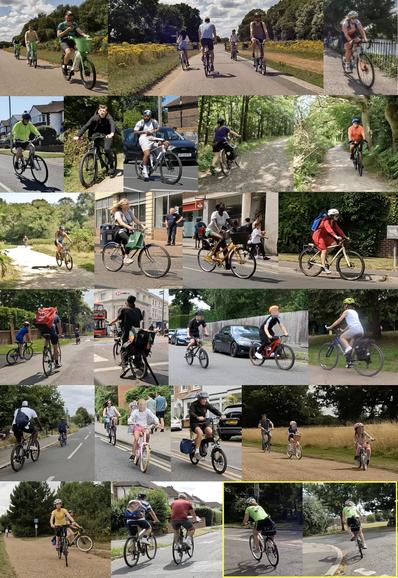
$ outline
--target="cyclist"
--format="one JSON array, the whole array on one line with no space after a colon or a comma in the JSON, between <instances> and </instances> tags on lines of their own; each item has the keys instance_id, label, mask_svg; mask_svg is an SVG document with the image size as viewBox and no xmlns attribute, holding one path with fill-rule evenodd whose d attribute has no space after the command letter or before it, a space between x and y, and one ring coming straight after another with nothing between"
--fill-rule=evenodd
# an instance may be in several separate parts
<instances>
[{"instance_id":1,"label":"cyclist","mask_svg":"<svg viewBox=\"0 0 398 578\"><path fill-rule=\"evenodd\" d=\"M177 498L171 504L171 522L174 533L174 541L178 543L180 539L179 535L179 531L181 527L185 528L189 536L193 537L195 530L194 525L190 517L196 520L196 513L193 504L188 499L186 493L179 493Z\"/></svg>"},{"instance_id":2,"label":"cyclist","mask_svg":"<svg viewBox=\"0 0 398 578\"><path fill-rule=\"evenodd\" d=\"M263 356L262 352L267 345L267 351L270 351L271 342L278 338L274 335L274 326L279 325L281 331L284 336L288 336L288 332L284 325L281 322L279 317L280 313L278 305L271 305L269 308L269 314L261 325L259 331L260 338L261 344L257 349L255 353L255 357L262 360ZM272 352L269 357L273 357L276 355Z\"/></svg>"},{"instance_id":3,"label":"cyclist","mask_svg":"<svg viewBox=\"0 0 398 578\"><path fill-rule=\"evenodd\" d=\"M353 160L354 158L354 150L357 145L361 151L362 150L363 142L366 141L365 132L364 127L360 123L360 118L355 116L352 120L352 125L348 129L348 138L350 146L350 159Z\"/></svg>"},{"instance_id":4,"label":"cyclist","mask_svg":"<svg viewBox=\"0 0 398 578\"><path fill-rule=\"evenodd\" d=\"M263 22L261 13L257 12L254 15L254 20L250 24L250 34L252 45L252 52L253 60L255 57L255 49L256 45L260 45L261 57L263 60L264 56L264 49L263 44L265 40L269 40L269 36L267 28L265 23ZM255 62L253 62L253 66L255 66Z\"/></svg>"},{"instance_id":5,"label":"cyclist","mask_svg":"<svg viewBox=\"0 0 398 578\"><path fill-rule=\"evenodd\" d=\"M231 51L231 60L233 57L234 53L237 54L238 37L234 28L229 39Z\"/></svg>"},{"instance_id":6,"label":"cyclist","mask_svg":"<svg viewBox=\"0 0 398 578\"><path fill-rule=\"evenodd\" d=\"M168 238L166 245L176 245L176 240L177 226L183 222L183 218L177 211L174 207L171 207L168 214L165 216L164 224L167 230L167 234Z\"/></svg>"},{"instance_id":7,"label":"cyclist","mask_svg":"<svg viewBox=\"0 0 398 578\"><path fill-rule=\"evenodd\" d=\"M13 47L14 51L14 56L17 56L17 54L20 50L21 43L19 37L13 37L12 42Z\"/></svg>"},{"instance_id":8,"label":"cyclist","mask_svg":"<svg viewBox=\"0 0 398 578\"><path fill-rule=\"evenodd\" d=\"M61 256L63 251L64 251L64 245L65 239L71 243L72 243L72 241L68 234L66 233L65 226L61 225L60 225L56 231L55 233L54 240L54 244L56 247L56 257Z\"/></svg>"},{"instance_id":9,"label":"cyclist","mask_svg":"<svg viewBox=\"0 0 398 578\"><path fill-rule=\"evenodd\" d=\"M268 418L266 414L264 413L263 415L262 413L259 421L258 428L260 429L263 443L266 443L266 437L267 435L269 447L270 445L271 447L272 435L272 430L274 429L274 425L272 421Z\"/></svg>"},{"instance_id":10,"label":"cyclist","mask_svg":"<svg viewBox=\"0 0 398 578\"><path fill-rule=\"evenodd\" d=\"M59 440L60 442L61 436L64 436L65 440L66 443L67 439L67 431L69 428L69 426L67 422L65 417L61 417L60 422L58 424Z\"/></svg>"},{"instance_id":11,"label":"cyclist","mask_svg":"<svg viewBox=\"0 0 398 578\"><path fill-rule=\"evenodd\" d=\"M16 123L12 128L12 133L13 147L15 147L16 157L16 168L19 168L23 157L23 151L28 148L30 155L34 154L35 148L33 143L29 141L31 133L40 140L43 139L42 135L31 121L31 114L24 110L21 120Z\"/></svg>"},{"instance_id":12,"label":"cyclist","mask_svg":"<svg viewBox=\"0 0 398 578\"><path fill-rule=\"evenodd\" d=\"M26 320L23 324L21 328L17 331L15 338L18 345L18 352L20 357L22 357L23 347L24 343L32 341L30 330L30 322Z\"/></svg>"},{"instance_id":13,"label":"cyclist","mask_svg":"<svg viewBox=\"0 0 398 578\"><path fill-rule=\"evenodd\" d=\"M200 458L200 454L199 450L203 437L210 440L213 436L213 432L210 420L206 417L208 411L219 417L226 417L215 407L208 402L209 395L206 391L202 391L197 394L196 401L192 402L189 408L190 429L195 435L194 444L195 442L195 457Z\"/></svg>"},{"instance_id":14,"label":"cyclist","mask_svg":"<svg viewBox=\"0 0 398 578\"><path fill-rule=\"evenodd\" d=\"M89 139L91 139L93 135L95 135L94 144L98 146L103 144L104 152L107 160L108 166L107 174L113 178L116 174L116 169L112 152L113 139L115 135L116 129L115 123L113 117L109 114L107 105L103 104L99 104L97 112L91 117L74 138L74 140L79 140L87 130Z\"/></svg>"},{"instance_id":15,"label":"cyclist","mask_svg":"<svg viewBox=\"0 0 398 578\"><path fill-rule=\"evenodd\" d=\"M355 456L354 460L359 460L359 455L361 447L365 448L367 455L367 464L369 464L371 455L371 447L370 442L375 441L375 439L369 433L365 431L364 424L359 422L354 425L354 434Z\"/></svg>"},{"instance_id":16,"label":"cyclist","mask_svg":"<svg viewBox=\"0 0 398 578\"><path fill-rule=\"evenodd\" d=\"M120 326L123 332L121 338L122 345L121 352L121 362L122 370L121 377L124 376L128 368L128 358L131 351L130 332L135 335L136 331L141 328L143 320L143 315L141 310L135 306L136 296L130 295L127 299L125 304L126 306L120 309L118 315L114 320L110 321L110 325L116 324L116 322L120 322Z\"/></svg>"},{"instance_id":17,"label":"cyclist","mask_svg":"<svg viewBox=\"0 0 398 578\"><path fill-rule=\"evenodd\" d=\"M176 42L177 46L177 50L183 52L185 60L186 66L188 67L190 66L188 56L188 49L190 41L189 37L185 28L179 32Z\"/></svg>"},{"instance_id":18,"label":"cyclist","mask_svg":"<svg viewBox=\"0 0 398 578\"><path fill-rule=\"evenodd\" d=\"M215 174L216 170L215 169L217 164L220 160L219 152L224 149L229 160L234 160L235 156L235 151L234 147L229 144L228 139L230 135L237 138L242 136L231 130L226 124L225 119L220 117L217 121L217 126L215 130L213 144L213 157L212 162L210 168L211 174Z\"/></svg>"},{"instance_id":19,"label":"cyclist","mask_svg":"<svg viewBox=\"0 0 398 578\"><path fill-rule=\"evenodd\" d=\"M23 239L23 243L26 248L28 245L29 240L27 236L28 235L24 235Z\"/></svg>"},{"instance_id":20,"label":"cyclist","mask_svg":"<svg viewBox=\"0 0 398 578\"><path fill-rule=\"evenodd\" d=\"M150 436L148 430L152 424L159 427L159 419L147 408L145 399L138 399L138 408L132 411L128 419L128 424L132 426L134 439L133 437L132 453L129 459L135 462L139 440L142 434L146 435L148 443Z\"/></svg>"},{"instance_id":21,"label":"cyclist","mask_svg":"<svg viewBox=\"0 0 398 578\"><path fill-rule=\"evenodd\" d=\"M213 238L217 241L212 251L212 259L216 261L218 251L222 249L227 263L228 251L225 239L224 230L230 222L230 218L225 209L225 205L223 202L216 205L216 210L212 212L209 223L206 228L205 235L206 238ZM226 265L226 269L230 267L228 263Z\"/></svg>"},{"instance_id":22,"label":"cyclist","mask_svg":"<svg viewBox=\"0 0 398 578\"><path fill-rule=\"evenodd\" d=\"M361 540L363 549L367 549L367 547L364 536L363 530L362 530L360 518L361 516L358 509L352 500L346 500L342 513L343 520L343 524L347 524L347 529L350 536L350 540L353 541L355 540L355 533L358 532Z\"/></svg>"},{"instance_id":23,"label":"cyclist","mask_svg":"<svg viewBox=\"0 0 398 578\"><path fill-rule=\"evenodd\" d=\"M328 251L331 246L335 245L344 239L348 239L347 235L342 230L338 225L338 221L340 213L338 209L333 208L328 210L327 214L321 220L318 227L314 232L312 236L313 241L317 248L317 249L321 251L321 261L322 271L327 274L331 274L331 271L326 261Z\"/></svg>"},{"instance_id":24,"label":"cyclist","mask_svg":"<svg viewBox=\"0 0 398 578\"><path fill-rule=\"evenodd\" d=\"M50 526L55 530L56 544L56 549L59 549L60 540L65 530L70 525L76 523L68 510L62 507L62 500L57 498L54 502L55 509L51 512L50 519Z\"/></svg>"},{"instance_id":25,"label":"cyclist","mask_svg":"<svg viewBox=\"0 0 398 578\"><path fill-rule=\"evenodd\" d=\"M117 419L121 417L121 414L113 404L112 400L108 399L103 410L104 423L104 427L107 431L110 426L111 426L112 422L117 423ZM111 440L109 440L109 443L111 443Z\"/></svg>"},{"instance_id":26,"label":"cyclist","mask_svg":"<svg viewBox=\"0 0 398 578\"><path fill-rule=\"evenodd\" d=\"M153 141L149 138L157 133L159 129L159 124L157 120L153 119L152 111L148 109L143 111L143 118L137 122L134 128L134 134L138 135L138 141L143 153L143 174L145 182L149 180L148 167L150 163L150 153L153 146ZM165 146L168 145L167 141L164 142Z\"/></svg>"},{"instance_id":27,"label":"cyclist","mask_svg":"<svg viewBox=\"0 0 398 578\"><path fill-rule=\"evenodd\" d=\"M74 333L76 345L80 343L80 331L79 327L76 326L74 329Z\"/></svg>"},{"instance_id":28,"label":"cyclist","mask_svg":"<svg viewBox=\"0 0 398 578\"><path fill-rule=\"evenodd\" d=\"M293 420L289 422L288 435L288 440L289 450L295 450L296 447L299 442L296 440L296 436L300 433L298 427L297 422Z\"/></svg>"},{"instance_id":29,"label":"cyclist","mask_svg":"<svg viewBox=\"0 0 398 578\"><path fill-rule=\"evenodd\" d=\"M79 27L78 23L74 21L73 13L69 10L65 12L65 20L59 24L57 28L57 36L60 41L60 46L64 56L62 68L64 74L66 75L67 71L67 65L71 59L73 62L75 51L75 38L79 36L88 37ZM79 71L79 64L77 61L75 71Z\"/></svg>"},{"instance_id":30,"label":"cyclist","mask_svg":"<svg viewBox=\"0 0 398 578\"><path fill-rule=\"evenodd\" d=\"M29 407L29 404L26 400L22 402L21 407L15 410L12 425L12 430L18 443L21 443L24 433L32 434L32 440L36 442L38 435L38 428L34 424L35 420L42 431L42 425L38 416L35 410Z\"/></svg>"},{"instance_id":31,"label":"cyclist","mask_svg":"<svg viewBox=\"0 0 398 578\"><path fill-rule=\"evenodd\" d=\"M197 342L200 338L200 328L202 325L203 329L204 337L209 335L207 330L206 323L204 319L204 315L202 310L197 310L195 313L195 317L189 321L187 330L188 336L190 340L187 346L186 350L187 352L191 349L196 346Z\"/></svg>"},{"instance_id":32,"label":"cyclist","mask_svg":"<svg viewBox=\"0 0 398 578\"><path fill-rule=\"evenodd\" d=\"M209 53L211 66L211 71L214 71L214 46L217 42L217 38L216 29L214 24L210 22L210 18L206 17L204 21L199 27L198 34L201 45L202 59L202 63L204 60L204 50L207 45Z\"/></svg>"},{"instance_id":33,"label":"cyclist","mask_svg":"<svg viewBox=\"0 0 398 578\"><path fill-rule=\"evenodd\" d=\"M353 348L353 342L364 335L364 330L359 318L358 312L356 310L356 303L354 298L348 297L343 300L343 312L337 320L329 326L325 326L328 331L333 329L345 321L346 326L345 330L340 336L340 340L345 348L344 352L347 362L346 367L351 367L351 356Z\"/></svg>"},{"instance_id":34,"label":"cyclist","mask_svg":"<svg viewBox=\"0 0 398 578\"><path fill-rule=\"evenodd\" d=\"M29 66L29 61L32 57L31 50L31 43L34 42L39 43L39 39L36 30L34 30L33 25L29 24L28 30L25 32L25 36L24 37L27 55L27 63Z\"/></svg>"},{"instance_id":35,"label":"cyclist","mask_svg":"<svg viewBox=\"0 0 398 578\"><path fill-rule=\"evenodd\" d=\"M344 46L344 56L343 60L346 74L351 72L350 65L354 46L361 42L361 41L368 42L366 33L361 23L358 18L358 13L355 11L350 11L341 22L341 35Z\"/></svg>"},{"instance_id":36,"label":"cyclist","mask_svg":"<svg viewBox=\"0 0 398 578\"><path fill-rule=\"evenodd\" d=\"M42 324L36 320L36 325L39 331L41 336L48 342L49 340L53 348L53 353L55 364L55 368L59 368L62 366L59 362L60 349L59 348L59 334L62 334L62 327L61 320L57 312L57 308L53 308L53 312L49 320L49 324L47 325Z\"/></svg>"},{"instance_id":37,"label":"cyclist","mask_svg":"<svg viewBox=\"0 0 398 578\"><path fill-rule=\"evenodd\" d=\"M129 207L129 201L127 198L123 198L115 202L111 210L114 222L115 230L114 234L116 240L120 242L124 247L125 254L124 257L124 264L133 264L133 258L128 257L131 249L126 246L129 240L129 236L134 230L134 224L138 226L142 230L144 230L144 226L135 215L134 209Z\"/></svg>"},{"instance_id":38,"label":"cyclist","mask_svg":"<svg viewBox=\"0 0 398 578\"><path fill-rule=\"evenodd\" d=\"M247 525L250 519L254 521L253 532L253 537L255 546L254 551L259 552L260 548L258 535L259 531L261 533L263 529L268 528L272 522L270 517L263 508L259 505L254 497L251 497L246 500L246 507L242 524L243 526Z\"/></svg>"},{"instance_id":39,"label":"cyclist","mask_svg":"<svg viewBox=\"0 0 398 578\"><path fill-rule=\"evenodd\" d=\"M151 534L152 528L150 522L146 519L146 515L149 514L155 524L160 522L155 512L149 502L138 498L139 499L133 499L129 501L124 515L127 528L130 536L133 536L132 529L133 526L138 526L138 528L143 528L145 531L141 539L142 544L148 544L148 538Z\"/></svg>"}]
</instances>

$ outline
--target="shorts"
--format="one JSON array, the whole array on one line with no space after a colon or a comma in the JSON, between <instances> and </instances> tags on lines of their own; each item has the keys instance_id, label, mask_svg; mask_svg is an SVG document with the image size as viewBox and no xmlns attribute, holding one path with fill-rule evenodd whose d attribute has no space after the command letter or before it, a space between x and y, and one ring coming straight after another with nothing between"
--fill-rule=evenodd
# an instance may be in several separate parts
<instances>
[{"instance_id":1,"label":"shorts","mask_svg":"<svg viewBox=\"0 0 398 578\"><path fill-rule=\"evenodd\" d=\"M132 425L132 432L134 433L136 432L145 433L146 429L142 426L138 425Z\"/></svg>"},{"instance_id":2,"label":"shorts","mask_svg":"<svg viewBox=\"0 0 398 578\"><path fill-rule=\"evenodd\" d=\"M22 141L16 140L14 143L14 147L17 148L22 148L20 149L25 150L28 148L30 143L27 141Z\"/></svg>"},{"instance_id":3,"label":"shorts","mask_svg":"<svg viewBox=\"0 0 398 578\"><path fill-rule=\"evenodd\" d=\"M258 36L254 37L254 38L261 43L265 40L265 37L259 37Z\"/></svg>"},{"instance_id":4,"label":"shorts","mask_svg":"<svg viewBox=\"0 0 398 578\"><path fill-rule=\"evenodd\" d=\"M203 422L196 422L190 425L190 430L195 433L195 430L198 426L202 431L204 434L207 427L211 427L211 423L210 420L206 420Z\"/></svg>"},{"instance_id":5,"label":"shorts","mask_svg":"<svg viewBox=\"0 0 398 578\"><path fill-rule=\"evenodd\" d=\"M58 243L59 244L63 245L63 241L58 240L54 240L54 244L57 248L58 247Z\"/></svg>"},{"instance_id":6,"label":"shorts","mask_svg":"<svg viewBox=\"0 0 398 578\"><path fill-rule=\"evenodd\" d=\"M218 141L220 142L215 142L213 145L213 152L218 152L222 150L225 146L226 142L224 141Z\"/></svg>"},{"instance_id":7,"label":"shorts","mask_svg":"<svg viewBox=\"0 0 398 578\"><path fill-rule=\"evenodd\" d=\"M203 48L207 46L210 51L213 51L214 49L214 41L213 39L203 38L201 40L201 44Z\"/></svg>"},{"instance_id":8,"label":"shorts","mask_svg":"<svg viewBox=\"0 0 398 578\"><path fill-rule=\"evenodd\" d=\"M133 532L131 531L133 526L146 529L150 529L151 528L151 524L145 519L139 519L135 520L126 520L126 524L129 532L129 535L133 535Z\"/></svg>"},{"instance_id":9,"label":"shorts","mask_svg":"<svg viewBox=\"0 0 398 578\"><path fill-rule=\"evenodd\" d=\"M24 338L20 339L16 339L16 343L19 345L23 345L24 343Z\"/></svg>"},{"instance_id":10,"label":"shorts","mask_svg":"<svg viewBox=\"0 0 398 578\"><path fill-rule=\"evenodd\" d=\"M49 335L49 339L52 345L54 345L58 344L59 340L59 339L58 335L54 329L54 328L49 329L45 329L39 328L40 333L41 337L48 339L47 335L48 337Z\"/></svg>"},{"instance_id":11,"label":"shorts","mask_svg":"<svg viewBox=\"0 0 398 578\"><path fill-rule=\"evenodd\" d=\"M258 520L256 523L256 528L258 532L262 532L264 530L270 530L270 518L265 518L261 520Z\"/></svg>"},{"instance_id":12,"label":"shorts","mask_svg":"<svg viewBox=\"0 0 398 578\"><path fill-rule=\"evenodd\" d=\"M347 328L341 335L343 338L350 339L361 337L365 334L364 333L362 329L356 328Z\"/></svg>"},{"instance_id":13,"label":"shorts","mask_svg":"<svg viewBox=\"0 0 398 578\"><path fill-rule=\"evenodd\" d=\"M179 519L177 520L173 520L171 521L172 527L173 529L178 530L182 527L188 530L192 529L193 528L193 524L191 520L185 519Z\"/></svg>"},{"instance_id":14,"label":"shorts","mask_svg":"<svg viewBox=\"0 0 398 578\"><path fill-rule=\"evenodd\" d=\"M55 534L57 537L61 537L66 531L67 527L67 525L62 525L64 526L56 526L54 530L55 530Z\"/></svg>"},{"instance_id":15,"label":"shorts","mask_svg":"<svg viewBox=\"0 0 398 578\"><path fill-rule=\"evenodd\" d=\"M24 433L28 433L31 434L36 433L37 429L34 425L30 424L27 428L21 429L15 424L12 425L12 430L14 434L16 439L19 441Z\"/></svg>"},{"instance_id":16,"label":"shorts","mask_svg":"<svg viewBox=\"0 0 398 578\"><path fill-rule=\"evenodd\" d=\"M347 519L347 524L352 531L357 531L360 529L361 525L360 521L358 518L354 517L351 517Z\"/></svg>"},{"instance_id":17,"label":"shorts","mask_svg":"<svg viewBox=\"0 0 398 578\"><path fill-rule=\"evenodd\" d=\"M139 140L139 144L143 152L144 151L151 150L152 146L153 148L153 143L147 135L143 134L144 135L140 135Z\"/></svg>"},{"instance_id":18,"label":"shorts","mask_svg":"<svg viewBox=\"0 0 398 578\"><path fill-rule=\"evenodd\" d=\"M63 51L64 53L67 48L71 48L74 49L75 47L75 40L71 38L66 38L62 40L60 46L62 51Z\"/></svg>"},{"instance_id":19,"label":"shorts","mask_svg":"<svg viewBox=\"0 0 398 578\"><path fill-rule=\"evenodd\" d=\"M163 418L164 418L165 414L165 411L156 411L156 416L158 419Z\"/></svg>"}]
</instances>

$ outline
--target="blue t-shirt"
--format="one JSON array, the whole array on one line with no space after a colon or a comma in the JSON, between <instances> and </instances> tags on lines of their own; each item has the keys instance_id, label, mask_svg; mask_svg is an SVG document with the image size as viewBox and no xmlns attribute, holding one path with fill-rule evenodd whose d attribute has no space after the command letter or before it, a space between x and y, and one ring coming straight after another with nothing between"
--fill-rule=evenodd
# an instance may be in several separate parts
<instances>
[{"instance_id":1,"label":"blue t-shirt","mask_svg":"<svg viewBox=\"0 0 398 578\"><path fill-rule=\"evenodd\" d=\"M160 395L155 398L156 404L156 411L158 412L165 411L166 407L166 398Z\"/></svg>"},{"instance_id":2,"label":"blue t-shirt","mask_svg":"<svg viewBox=\"0 0 398 578\"><path fill-rule=\"evenodd\" d=\"M26 327L21 327L16 334L16 341L20 343L23 343L25 335L29 332L29 329Z\"/></svg>"},{"instance_id":3,"label":"blue t-shirt","mask_svg":"<svg viewBox=\"0 0 398 578\"><path fill-rule=\"evenodd\" d=\"M227 138L230 131L230 130L227 126L223 126L216 129L215 128L215 133L214 140L216 143L225 141Z\"/></svg>"}]
</instances>

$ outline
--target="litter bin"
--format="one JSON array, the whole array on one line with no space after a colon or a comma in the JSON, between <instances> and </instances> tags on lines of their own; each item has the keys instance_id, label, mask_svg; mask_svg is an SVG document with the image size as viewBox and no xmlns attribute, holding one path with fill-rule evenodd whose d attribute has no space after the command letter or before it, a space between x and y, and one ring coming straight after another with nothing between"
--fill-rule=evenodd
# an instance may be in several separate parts
<instances>
[{"instance_id":1,"label":"litter bin","mask_svg":"<svg viewBox=\"0 0 398 578\"><path fill-rule=\"evenodd\" d=\"M111 224L104 224L100 226L100 246L102 247L106 245L109 242L113 240L113 225Z\"/></svg>"}]
</instances>

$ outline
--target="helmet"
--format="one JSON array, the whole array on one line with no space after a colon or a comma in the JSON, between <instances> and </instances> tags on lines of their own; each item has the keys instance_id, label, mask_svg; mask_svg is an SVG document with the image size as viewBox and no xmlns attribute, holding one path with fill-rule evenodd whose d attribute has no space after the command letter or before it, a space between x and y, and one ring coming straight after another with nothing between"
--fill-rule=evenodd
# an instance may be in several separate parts
<instances>
[{"instance_id":1,"label":"helmet","mask_svg":"<svg viewBox=\"0 0 398 578\"><path fill-rule=\"evenodd\" d=\"M293 426L291 425L297 425L297 422L293 420L292 422L291 420L289 425Z\"/></svg>"},{"instance_id":2,"label":"helmet","mask_svg":"<svg viewBox=\"0 0 398 578\"><path fill-rule=\"evenodd\" d=\"M336 209L333 208L328 210L328 216L335 216L339 215L339 211L340 210Z\"/></svg>"},{"instance_id":3,"label":"helmet","mask_svg":"<svg viewBox=\"0 0 398 578\"><path fill-rule=\"evenodd\" d=\"M203 310L199 310L201 309L198 310L195 312L195 316L202 316L203 314Z\"/></svg>"},{"instance_id":4,"label":"helmet","mask_svg":"<svg viewBox=\"0 0 398 578\"><path fill-rule=\"evenodd\" d=\"M202 391L197 394L197 399L205 399L209 398L209 394L205 391Z\"/></svg>"},{"instance_id":5,"label":"helmet","mask_svg":"<svg viewBox=\"0 0 398 578\"><path fill-rule=\"evenodd\" d=\"M152 114L152 111L148 109L146 109L145 111L144 109L143 116L150 116L151 118Z\"/></svg>"},{"instance_id":6,"label":"helmet","mask_svg":"<svg viewBox=\"0 0 398 578\"><path fill-rule=\"evenodd\" d=\"M364 424L360 422L358 422L353 426L355 430L356 429L359 427L364 427Z\"/></svg>"},{"instance_id":7,"label":"helmet","mask_svg":"<svg viewBox=\"0 0 398 578\"><path fill-rule=\"evenodd\" d=\"M61 504L62 504L62 500L58 498L59 499L55 499L54 501L54 505Z\"/></svg>"},{"instance_id":8,"label":"helmet","mask_svg":"<svg viewBox=\"0 0 398 578\"><path fill-rule=\"evenodd\" d=\"M179 499L187 499L187 495L184 493L179 493L178 496Z\"/></svg>"},{"instance_id":9,"label":"helmet","mask_svg":"<svg viewBox=\"0 0 398 578\"><path fill-rule=\"evenodd\" d=\"M255 12L254 17L255 18L261 17L261 14L259 12Z\"/></svg>"},{"instance_id":10,"label":"helmet","mask_svg":"<svg viewBox=\"0 0 398 578\"><path fill-rule=\"evenodd\" d=\"M353 501L351 500L346 500L345 502L345 506L349 506L354 505Z\"/></svg>"},{"instance_id":11,"label":"helmet","mask_svg":"<svg viewBox=\"0 0 398 578\"><path fill-rule=\"evenodd\" d=\"M221 125L225 124L225 119L223 117L219 117L217 120L217 123Z\"/></svg>"},{"instance_id":12,"label":"helmet","mask_svg":"<svg viewBox=\"0 0 398 578\"><path fill-rule=\"evenodd\" d=\"M251 504L256 503L256 501L254 497L250 497L246 500L246 504Z\"/></svg>"},{"instance_id":13,"label":"helmet","mask_svg":"<svg viewBox=\"0 0 398 578\"><path fill-rule=\"evenodd\" d=\"M353 117L352 119L352 123L360 123L360 118L358 117Z\"/></svg>"},{"instance_id":14,"label":"helmet","mask_svg":"<svg viewBox=\"0 0 398 578\"><path fill-rule=\"evenodd\" d=\"M349 297L343 300L343 304L352 305L356 303L355 299L351 297Z\"/></svg>"},{"instance_id":15,"label":"helmet","mask_svg":"<svg viewBox=\"0 0 398 578\"><path fill-rule=\"evenodd\" d=\"M28 401L24 400L21 405L23 407L28 407L29 405Z\"/></svg>"},{"instance_id":16,"label":"helmet","mask_svg":"<svg viewBox=\"0 0 398 578\"><path fill-rule=\"evenodd\" d=\"M25 322L24 320L24 325L30 325L30 322L26 320Z\"/></svg>"},{"instance_id":17,"label":"helmet","mask_svg":"<svg viewBox=\"0 0 398 578\"><path fill-rule=\"evenodd\" d=\"M65 226L64 225L60 225L59 228L61 230L65 230Z\"/></svg>"},{"instance_id":18,"label":"helmet","mask_svg":"<svg viewBox=\"0 0 398 578\"><path fill-rule=\"evenodd\" d=\"M134 503L138 503L140 501L137 499L133 499L128 502L128 506L129 506Z\"/></svg>"},{"instance_id":19,"label":"helmet","mask_svg":"<svg viewBox=\"0 0 398 578\"><path fill-rule=\"evenodd\" d=\"M140 500L144 500L146 497L146 493L141 493L139 494L138 494L137 498Z\"/></svg>"},{"instance_id":20,"label":"helmet","mask_svg":"<svg viewBox=\"0 0 398 578\"><path fill-rule=\"evenodd\" d=\"M358 12L354 11L350 11L350 13L349 11L346 17L349 18L358 18Z\"/></svg>"},{"instance_id":21,"label":"helmet","mask_svg":"<svg viewBox=\"0 0 398 578\"><path fill-rule=\"evenodd\" d=\"M22 119L25 120L31 120L31 115L27 111L23 111L25 112L22 115Z\"/></svg>"}]
</instances>

